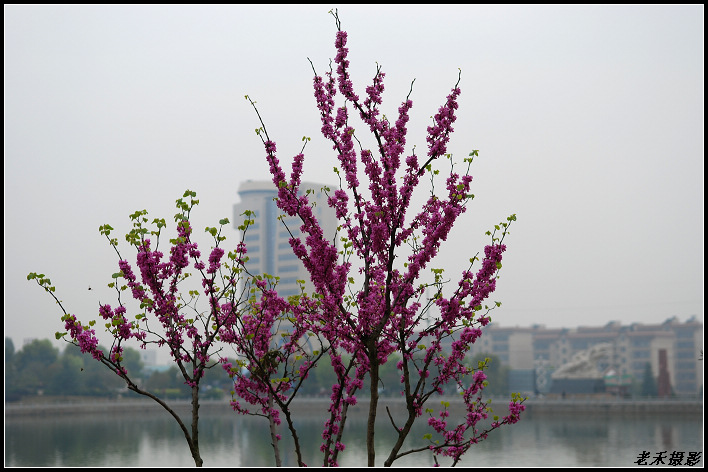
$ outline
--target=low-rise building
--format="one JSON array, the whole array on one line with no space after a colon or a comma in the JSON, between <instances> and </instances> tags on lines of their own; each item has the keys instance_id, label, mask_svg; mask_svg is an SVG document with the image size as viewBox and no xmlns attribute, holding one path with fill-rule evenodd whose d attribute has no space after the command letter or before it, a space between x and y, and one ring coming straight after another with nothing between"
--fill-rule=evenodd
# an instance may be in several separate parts
<instances>
[{"instance_id":1,"label":"low-rise building","mask_svg":"<svg viewBox=\"0 0 708 472\"><path fill-rule=\"evenodd\" d=\"M555 328L550 329L540 325L528 327L503 327L493 323L482 329L484 334L471 348L471 355L482 353L496 355L510 370L509 390L530 393L544 393L550 390L550 375L559 367L571 361L573 355L601 343L612 344L612 354L599 362L597 368L601 371L611 373L614 379L633 379L641 381L648 363L655 380L659 375L659 352L665 350L671 389L675 396L696 396L703 386L703 362L700 358L703 344L703 324L694 316L683 323L673 316L660 324L649 324L633 323L625 326L618 322L611 322L599 327Z\"/></svg>"}]
</instances>

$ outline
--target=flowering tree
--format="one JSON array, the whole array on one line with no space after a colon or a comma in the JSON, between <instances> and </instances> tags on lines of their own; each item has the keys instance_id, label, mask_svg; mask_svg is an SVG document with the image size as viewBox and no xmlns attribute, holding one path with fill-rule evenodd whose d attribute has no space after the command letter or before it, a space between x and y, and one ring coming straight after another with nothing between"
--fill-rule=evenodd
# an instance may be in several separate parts
<instances>
[{"instance_id":1,"label":"flowering tree","mask_svg":"<svg viewBox=\"0 0 708 472\"><path fill-rule=\"evenodd\" d=\"M294 426L290 407L312 367L326 354L329 348L318 336L311 324L323 322L318 310L319 301L303 293L285 300L276 291L278 278L267 274L252 274L246 269L247 249L244 240L249 226L255 223L254 214L247 210L242 226L242 238L235 250L227 253L220 247L225 238L221 231L230 221L222 218L219 228L206 227L214 242L206 265L196 244L193 240L189 214L198 202L195 192L188 190L177 202L177 237L170 240L170 259L163 261L164 254L158 250L165 220L157 218L152 221L153 230L148 229L147 210L140 210L130 216L134 226L125 238L137 251L136 261L140 278L135 274L131 265L119 252L118 240L110 237L113 228L107 224L98 228L118 255L120 271L111 276L116 280L108 285L116 291L118 306L99 305L99 314L105 321L105 328L113 339L110 351L106 354L99 348L93 320L85 324L67 312L55 293L55 288L44 274L30 273L26 279L34 280L51 295L60 307L66 332L57 332L56 337L75 345L114 372L125 381L128 389L157 401L176 421L182 430L196 465L203 465L199 447L199 386L206 370L220 365L234 381L232 407L239 413L265 417L269 421L276 465L281 465L277 427L281 423L280 412L284 413L288 427L294 440L298 464L303 465L301 446ZM125 344L132 339L137 341L142 349L151 344L167 349L192 393L191 426L187 426L180 416L163 400L140 385L127 369L122 355ZM127 289L139 304L138 312L130 322L123 294ZM185 290L184 284L192 274L188 271L190 263L200 276L201 289ZM208 306L206 311L197 305L202 294L206 296ZM236 356L231 360L222 354L227 347Z\"/></svg>"},{"instance_id":2,"label":"flowering tree","mask_svg":"<svg viewBox=\"0 0 708 472\"><path fill-rule=\"evenodd\" d=\"M316 220L306 194L299 191L304 159L303 151L294 157L289 179L276 156L276 143L271 140L254 102L246 96L257 112L261 125L257 132L263 142L273 181L278 190L277 205L287 215L300 217L303 239L292 237L289 244L309 272L318 300L317 317L327 323L309 323L309 328L328 343L330 360L339 381L332 387L331 402L323 436L324 465L336 465L338 454L345 448L342 439L348 407L356 403L356 393L368 379L370 398L366 440L369 467L375 465L374 434L378 405L379 369L396 352L400 354L401 390L408 412L398 420L388 413L396 442L383 463L388 466L401 456L424 449L451 457L455 464L471 445L485 438L490 430L518 421L524 399L513 395L508 414L482 429L480 421L487 419L492 408L481 398L486 379L483 361L473 370L463 364L466 351L482 334L480 328L490 322L489 312L500 303L485 307L484 302L495 289L509 227L515 215L496 226L482 258L472 256L469 269L462 272L456 285L446 292L441 269L431 268L435 278L424 284L423 272L430 264L471 198L469 169L476 150L465 159L466 171L461 175L454 171L454 161L446 149L456 118L459 79L427 130L428 151L422 165L414 151L404 158L409 110L413 107L409 95L399 107L396 121L392 123L380 113L384 74L379 66L363 100L354 91L349 72L347 37L334 10L336 25L336 75L331 67L323 79L313 68L315 99L321 116L323 136L330 141L339 161L340 188L333 192L328 188L328 203L336 212L343 249L339 252ZM449 421L448 404L436 416L433 409L423 407L448 384L458 387L467 413L458 425ZM424 412L438 439L429 434L430 446L421 449L401 450L413 424ZM351 122L351 111L357 114L373 137L374 149L364 149ZM414 190L426 175L430 176L431 190L426 202L416 210L411 208ZM432 167L443 158L452 163L443 192L435 192L434 177L440 172ZM335 108L337 89L345 104ZM471 267L477 260L482 264L475 274ZM432 288L435 294L431 299L424 296ZM431 313L434 306L440 314Z\"/></svg>"},{"instance_id":3,"label":"flowering tree","mask_svg":"<svg viewBox=\"0 0 708 472\"><path fill-rule=\"evenodd\" d=\"M304 466L301 444L292 418L291 405L310 371L325 354L329 348L318 333L318 326L323 320L319 313L317 298L310 298L301 286L301 293L286 300L278 295L276 288L278 278L268 274L251 276L252 285L245 310L230 324L221 328L221 340L230 344L238 355L235 364L222 357L223 367L234 381L232 407L238 413L265 417L268 421L276 466L281 466L278 427L281 423L280 412L284 414L289 431L294 441L295 455L299 465ZM251 212L247 210L245 223L240 228L244 234L250 224L254 223ZM247 253L241 242L242 254ZM243 258L241 263L246 262L248 258Z\"/></svg>"},{"instance_id":4,"label":"flowering tree","mask_svg":"<svg viewBox=\"0 0 708 472\"><path fill-rule=\"evenodd\" d=\"M225 251L219 246L225 237L221 235L222 225L229 224L228 218L221 220L219 228L205 228L213 237L215 243L208 257L208 265L203 261L196 242L192 241L192 229L189 219L191 210L198 202L195 192L187 190L182 198L177 200L177 237L170 240L169 259L163 260L164 254L158 250L165 220L157 218L152 221L153 229L148 229L147 210L137 211L130 216L134 226L125 238L137 251L136 261L138 274L118 250L118 240L110 237L113 228L108 224L100 226L99 231L106 237L118 256L120 271L112 275L114 281L108 285L117 292L117 306L113 308L107 304L99 305L99 313L112 340L110 351L106 353L99 349L93 320L85 325L74 315L67 312L55 294L55 288L44 274L30 273L27 278L35 281L49 293L59 305L64 314L62 318L66 332L57 332L56 337L73 344L113 371L125 381L128 389L157 401L176 421L182 430L196 465L201 466L203 462L199 447L199 386L205 370L227 362L219 353L225 348L220 339L223 333L229 335L239 330L243 311L248 311L256 317L257 307L243 296L241 278L248 278L243 265L246 249L242 240L235 251L228 253L228 261L222 261ZM122 356L124 345L131 340L139 342L141 349L152 343L167 350L192 393L191 426L187 426L180 416L164 401L155 394L142 388L127 369ZM180 286L192 275L188 271L190 264L200 276L202 290L180 291ZM140 305L133 320L129 320L128 307L124 295L127 290ZM202 311L196 305L202 293L206 296L208 308Z\"/></svg>"},{"instance_id":5,"label":"flowering tree","mask_svg":"<svg viewBox=\"0 0 708 472\"><path fill-rule=\"evenodd\" d=\"M341 251L325 235L300 187L304 158L303 150L294 158L289 179L278 161L275 142L270 139L262 119L258 130L278 193L277 205L286 215L299 217L304 238L290 237L290 245L309 272L315 291L283 299L276 291L278 277L248 273L245 239L224 259L222 228L205 228L215 241L206 265L193 238L189 214L198 201L190 190L177 200L177 237L172 239L168 261L158 247L165 220L154 219L149 230L146 210L132 214L133 228L125 238L136 250L140 279L119 252L110 224L99 227L119 257L119 271L113 275L118 307L100 304L99 313L113 341L108 354L99 349L93 321L84 324L66 311L45 274L28 274L59 303L66 332L56 333L115 372L132 391L156 400L180 425L197 467L202 465L198 436L199 385L205 370L221 364L234 381L231 406L239 413L261 415L269 421L276 465L280 465L278 425L283 414L294 441L298 464L303 466L301 447L290 408L312 368L328 359L336 376L322 436L323 465L336 465L344 447L344 428L349 409L368 380L369 405L366 440L369 466L375 465L374 438L382 367L396 352L401 358L397 364L406 413L398 419L388 412L396 441L383 463L388 466L404 455L425 450L452 457L454 465L470 447L504 424L515 423L524 407L521 397L512 395L508 414L483 426L492 409L483 398L486 361L471 369L464 364L465 354L480 335L498 301L490 307L483 303L495 289L512 215L487 234L492 238L482 257L474 256L454 287L443 279L443 270L429 266L471 198L469 169L477 150L464 160L466 168L462 176L454 171L454 159L446 152L456 115L459 79L427 130L428 152L422 165L414 151L404 158L411 93L398 109L398 119L392 124L381 113L384 74L379 66L363 101L355 94L349 75L347 37L334 11L338 31L335 45L337 70L314 78L315 100L321 116L323 136L331 142L339 160L340 189L324 189L340 223L337 235L343 243ZM153 343L167 349L192 392L191 429L165 402L136 383L122 361L123 346L132 339L144 347ZM447 386L458 388L466 413L458 424L450 423L448 403L437 413L426 405ZM425 414L432 429L429 447L402 449L414 423ZM350 108L358 115L374 139L374 149L364 149L350 121ZM419 209L412 208L413 193L426 175L430 177L430 195ZM444 192L435 192L436 163L442 159L451 161ZM190 264L199 275L202 289L183 291ZM127 290L140 305L131 322L123 293ZM227 345L237 354L232 361L221 354ZM246 211L242 239L253 220ZM202 294L206 297L207 309L196 306ZM345 104L335 109L337 89ZM432 270L433 280L425 281L425 268ZM476 261L482 266L473 272Z\"/></svg>"}]
</instances>

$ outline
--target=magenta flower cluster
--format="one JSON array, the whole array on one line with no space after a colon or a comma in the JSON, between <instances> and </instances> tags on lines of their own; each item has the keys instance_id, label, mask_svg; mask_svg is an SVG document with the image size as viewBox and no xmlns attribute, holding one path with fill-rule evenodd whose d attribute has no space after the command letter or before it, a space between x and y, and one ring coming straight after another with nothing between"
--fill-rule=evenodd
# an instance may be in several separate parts
<instances>
[{"instance_id":1,"label":"magenta flower cluster","mask_svg":"<svg viewBox=\"0 0 708 472\"><path fill-rule=\"evenodd\" d=\"M433 124L427 128L427 157L421 166L415 152L404 158L411 100L407 97L399 107L395 123L388 120L380 111L385 76L379 66L363 100L355 93L350 74L346 32L339 30L336 37L336 70L314 78L314 97L320 114L322 135L330 141L339 161L340 187L329 194L328 203L335 211L346 246L341 259L330 235L324 235L307 198L299 189L305 156L301 153L294 157L289 180L276 155L276 145L262 127L262 137L273 182L278 190L277 206L287 215L299 217L302 237L289 240L293 251L307 268L319 298L317 314L327 320L323 325L311 324L313 331L324 337L331 347L330 358L338 380L332 390L331 417L324 426L322 450L335 465L343 416L343 405L350 401L366 376L376 375L374 366L384 364L393 352L400 352L401 390L412 416L421 416L423 405L433 393L442 393L446 384L461 387L468 412L465 422L449 426L444 413L438 418L431 418L429 424L444 437L444 446L435 448L435 452L458 458L469 445L485 436L474 433L476 424L488 415L481 399L485 376L484 371L467 368L464 362L469 346L482 335L480 328L490 322L483 304L494 291L505 246L498 237L487 246L478 272L464 271L453 293L445 297L441 281L426 285L420 282L424 270L429 267L457 220L465 211L470 193L472 175L449 172L443 194L432 194L417 212L409 214L413 193L423 175L434 177L432 166L443 156L448 157L447 148L456 118L460 90L456 85L433 118ZM352 123L351 110L355 111L375 139L375 149L362 149ZM424 312L431 307L420 302L427 287L434 287L437 292L434 303L441 314L427 327L422 324ZM350 296L345 296L351 285L352 258L356 258L363 285ZM523 408L519 401L514 401L511 415L501 423L513 422ZM412 249L401 268L397 251L406 244ZM345 370L340 352L348 353L353 362ZM338 91L345 103L337 108L335 100ZM451 339L451 352L443 351L443 343ZM472 438L464 439L468 430L473 430Z\"/></svg>"},{"instance_id":2,"label":"magenta flower cluster","mask_svg":"<svg viewBox=\"0 0 708 472\"><path fill-rule=\"evenodd\" d=\"M95 335L95 330L86 326L84 328L74 315L67 314L63 317L65 329L69 332L70 337L77 343L82 353L87 353L91 354L93 358L98 360L103 357L103 352L98 347L98 340Z\"/></svg>"},{"instance_id":3,"label":"magenta flower cluster","mask_svg":"<svg viewBox=\"0 0 708 472\"><path fill-rule=\"evenodd\" d=\"M146 229L145 210L132 215L134 229L125 237L137 251L135 267L119 254L119 273L113 276L126 282L123 286L115 282L119 306L101 304L98 311L114 341L107 355L100 350L94 329L66 313L63 320L72 342L119 374L137 392L123 363L124 344L129 340L166 347L196 399L205 370L219 364L233 380L232 407L236 412L267 417L275 450L280 439L275 429L285 421L296 443L297 463L304 466L289 406L314 367L329 360L335 377L322 436L323 465L337 466L343 443L348 407L358 404L357 395L367 381L370 389L369 424L373 427L377 411L379 368L397 355L401 382L398 388L408 411L403 420L391 418L396 443L384 464L389 465L404 454L401 449L413 423L428 411L428 425L441 439L429 445L433 454L451 457L454 463L493 429L517 422L524 407L521 397L512 397L508 414L485 429L479 427L492 411L482 397L486 383L485 366L469 367L467 353L484 332L480 329L490 322L487 300L494 291L502 262L507 223L500 238L494 233L476 272L472 269L476 257L450 288L433 261L469 202L472 175L452 171L419 208L411 208L414 192L424 176L434 183L440 158L453 160L447 149L456 119L460 90L456 83L426 130L427 151L422 165L414 151L405 156L409 117L414 102L407 96L390 120L381 111L385 74L379 66L362 100L355 92L350 73L346 31L336 34L336 70L313 77L314 97L320 114L322 135L330 142L338 160L339 189L328 190L327 201L340 223L336 234L325 234L306 192L301 191L304 162L303 151L295 156L288 176L277 157L276 144L262 127L258 130L277 192L276 205L286 216L299 218L299 234L288 239L292 250L307 269L314 291L284 298L277 293L277 276L248 273L245 239L228 255L220 246L220 230L208 228L215 241L205 263L192 236L189 214L196 201L178 200L177 237L172 239L168 258L158 249L163 221L155 220L156 230ZM452 388L460 393L466 413L453 421L446 405L435 415L428 402ZM179 288L190 275L190 267L199 274L201 288L186 295ZM362 121L364 130L373 136L373 148L363 148L353 121ZM130 316L121 294L127 289L140 309ZM220 354L225 344L234 349L236 360ZM373 430L366 434L370 460L373 455ZM196 309L198 298L205 297L209 309ZM100 230L108 238L111 228L107 225ZM432 281L426 279L429 269L435 275ZM344 103L335 105L339 93ZM197 195L187 190L184 197Z\"/></svg>"},{"instance_id":4,"label":"magenta flower cluster","mask_svg":"<svg viewBox=\"0 0 708 472\"><path fill-rule=\"evenodd\" d=\"M131 384L122 356L125 342L132 339L138 341L143 349L149 343L165 346L190 387L197 388L206 368L212 367L212 356L222 349L215 346L220 335L224 335L223 341L227 343L236 340L228 334L237 330L241 319L241 301L235 297L246 251L243 241L239 244L234 256L235 263L229 266L223 260L225 252L220 246L218 237L208 257L208 267L202 260L197 243L192 241L192 229L188 219L189 211L180 199L177 206L184 211L176 219L177 238L171 240L170 255L167 260L162 252L152 248L152 240L144 236L149 232L143 227L145 211L130 216L134 221L134 228L126 237L137 250L136 259L137 273L127 259L120 257L118 264L120 271L118 275L125 281L125 287L140 306L140 312L130 321L127 308L120 296L123 289L113 283L118 293L119 307L103 304L99 305L99 314L113 339L110 351L107 355L100 351L94 329L82 326L73 315L64 315L65 327L72 340L85 352L109 366ZM209 312L197 316L201 321L188 318L186 309L188 304L179 289L179 284L187 278L190 264L201 276L201 286L209 304ZM152 315L158 321L159 329L147 322ZM108 239L111 228L107 225L101 229ZM159 231L152 231L159 240ZM195 194L187 190L186 196ZM246 322L245 329L252 329Z\"/></svg>"}]
</instances>

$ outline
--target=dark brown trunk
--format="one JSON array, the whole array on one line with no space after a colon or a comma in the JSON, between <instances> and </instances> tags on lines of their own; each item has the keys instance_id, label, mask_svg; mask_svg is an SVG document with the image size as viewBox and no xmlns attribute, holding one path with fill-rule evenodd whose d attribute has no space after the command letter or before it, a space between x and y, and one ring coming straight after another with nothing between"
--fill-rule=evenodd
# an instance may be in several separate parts
<instances>
[{"instance_id":1,"label":"dark brown trunk","mask_svg":"<svg viewBox=\"0 0 708 472\"><path fill-rule=\"evenodd\" d=\"M368 467L375 467L375 446L374 442L375 430L375 424L378 400L379 367L376 350L375 346L370 352L369 358L370 366L370 399L366 439L367 449Z\"/></svg>"},{"instance_id":2,"label":"dark brown trunk","mask_svg":"<svg viewBox=\"0 0 708 472\"><path fill-rule=\"evenodd\" d=\"M199 390L198 386L192 386L192 430L190 446L190 450L194 459L196 467L202 467L203 462L200 456L199 447L198 428L199 412L198 414L199 406Z\"/></svg>"}]
</instances>

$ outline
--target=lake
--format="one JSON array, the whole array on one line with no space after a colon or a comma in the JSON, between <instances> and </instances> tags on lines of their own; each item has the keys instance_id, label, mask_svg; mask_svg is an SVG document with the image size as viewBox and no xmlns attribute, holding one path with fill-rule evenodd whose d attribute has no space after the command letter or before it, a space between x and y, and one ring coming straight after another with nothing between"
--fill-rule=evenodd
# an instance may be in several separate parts
<instances>
[{"instance_id":1,"label":"lake","mask_svg":"<svg viewBox=\"0 0 708 472\"><path fill-rule=\"evenodd\" d=\"M464 457L459 466L538 467L633 467L642 451L649 452L648 465L661 451L667 466L673 452L683 452L683 466L690 452L700 452L699 468L703 466L703 414L629 413L588 412L553 414L531 410L518 423L492 432L486 440L473 447ZM5 467L190 467L194 464L181 431L173 419L160 409L143 410L126 408L119 411L75 413L44 411L36 415L5 415ZM266 467L275 465L267 425L263 418L237 415L226 408L205 408L200 415L200 447L205 467ZM366 464L365 418L362 410L348 419L345 438L346 449L340 457L339 466L360 466ZM304 446L304 461L311 466L321 465L320 452L322 421L310 413L300 413L296 420L299 436ZM381 465L393 441L388 420L383 411L377 420L377 465ZM394 466L428 466L434 463L428 452L408 455L395 462ZM296 466L288 432L283 429L281 446L283 465ZM422 420L409 439L411 445L425 445L424 435L429 429ZM440 458L441 466L450 462Z\"/></svg>"}]
</instances>

